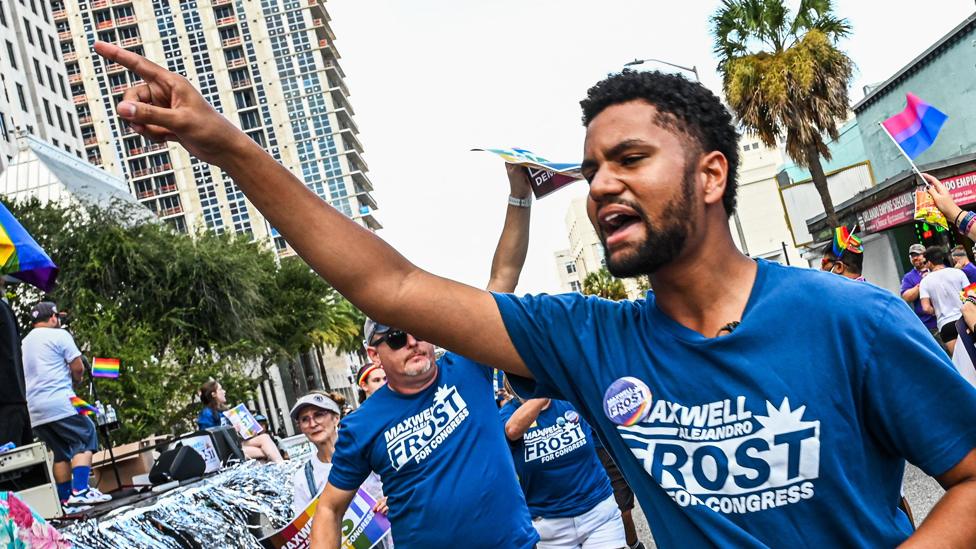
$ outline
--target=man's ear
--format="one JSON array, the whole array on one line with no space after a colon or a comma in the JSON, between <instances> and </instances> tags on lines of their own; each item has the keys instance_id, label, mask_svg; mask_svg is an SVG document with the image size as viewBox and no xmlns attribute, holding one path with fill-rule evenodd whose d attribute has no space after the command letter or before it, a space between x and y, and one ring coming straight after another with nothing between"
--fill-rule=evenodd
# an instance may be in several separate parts
<instances>
[{"instance_id":1,"label":"man's ear","mask_svg":"<svg viewBox=\"0 0 976 549\"><path fill-rule=\"evenodd\" d=\"M717 151L713 151L702 155L699 162L699 175L702 186L703 197L706 204L722 204L727 183L728 171L728 161L722 153Z\"/></svg>"}]
</instances>

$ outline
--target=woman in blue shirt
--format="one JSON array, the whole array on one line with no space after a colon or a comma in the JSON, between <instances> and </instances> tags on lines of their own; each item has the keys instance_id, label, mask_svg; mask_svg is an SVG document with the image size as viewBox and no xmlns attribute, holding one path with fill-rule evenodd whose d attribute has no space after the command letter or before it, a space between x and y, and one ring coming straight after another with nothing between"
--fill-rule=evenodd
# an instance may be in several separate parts
<instances>
[{"instance_id":1,"label":"woman in blue shirt","mask_svg":"<svg viewBox=\"0 0 976 549\"><path fill-rule=\"evenodd\" d=\"M202 430L223 425L229 425L230 423L222 412L228 409L226 402L226 393L218 381L211 379L202 385L200 391L200 398L204 407L197 419L198 428ZM266 433L262 432L242 442L242 449L247 458L269 461L277 463L284 461L281 454L271 437Z\"/></svg>"},{"instance_id":2,"label":"woman in blue shirt","mask_svg":"<svg viewBox=\"0 0 976 549\"><path fill-rule=\"evenodd\" d=\"M568 402L548 399L523 400L517 396L501 408L500 415L511 450L517 472L535 528L540 536L538 549L613 549L627 547L621 515L613 495L609 479L597 456L593 443L594 436L590 428ZM505 379L506 388L511 394L515 393Z\"/></svg>"}]
</instances>

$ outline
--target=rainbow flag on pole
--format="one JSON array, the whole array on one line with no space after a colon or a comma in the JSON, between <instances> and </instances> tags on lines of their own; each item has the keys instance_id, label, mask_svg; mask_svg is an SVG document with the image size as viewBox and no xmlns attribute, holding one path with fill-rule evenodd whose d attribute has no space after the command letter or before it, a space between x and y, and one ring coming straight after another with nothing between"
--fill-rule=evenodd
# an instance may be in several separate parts
<instances>
[{"instance_id":1,"label":"rainbow flag on pole","mask_svg":"<svg viewBox=\"0 0 976 549\"><path fill-rule=\"evenodd\" d=\"M911 93L906 93L907 104L906 109L881 123L885 129L906 155L913 160L932 145L947 118L945 114Z\"/></svg>"},{"instance_id":2,"label":"rainbow flag on pole","mask_svg":"<svg viewBox=\"0 0 976 549\"><path fill-rule=\"evenodd\" d=\"M117 379L120 374L120 360L115 358L96 358L93 359L92 370L92 377L105 378Z\"/></svg>"},{"instance_id":3,"label":"rainbow flag on pole","mask_svg":"<svg viewBox=\"0 0 976 549\"><path fill-rule=\"evenodd\" d=\"M9 275L22 281L33 285L45 292L50 292L54 286L55 279L58 273L58 268L44 251L4 205L0 203L0 275Z\"/></svg>"},{"instance_id":4,"label":"rainbow flag on pole","mask_svg":"<svg viewBox=\"0 0 976 549\"><path fill-rule=\"evenodd\" d=\"M93 416L97 415L97 411L95 407L94 407L84 400L76 396L71 396L70 399L72 405L76 410L79 414L84 415Z\"/></svg>"},{"instance_id":5,"label":"rainbow flag on pole","mask_svg":"<svg viewBox=\"0 0 976 549\"><path fill-rule=\"evenodd\" d=\"M863 253L862 242L860 238L854 235L854 232L845 226L841 226L834 229L833 249L835 256L839 258L844 251L857 254Z\"/></svg>"}]
</instances>

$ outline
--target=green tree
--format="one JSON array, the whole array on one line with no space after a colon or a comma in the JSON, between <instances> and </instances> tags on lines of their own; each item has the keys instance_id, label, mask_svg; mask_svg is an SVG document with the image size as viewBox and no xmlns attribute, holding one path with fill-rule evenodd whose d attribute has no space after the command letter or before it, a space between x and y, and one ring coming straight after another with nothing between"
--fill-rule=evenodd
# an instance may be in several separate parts
<instances>
[{"instance_id":1,"label":"green tree","mask_svg":"<svg viewBox=\"0 0 976 549\"><path fill-rule=\"evenodd\" d=\"M273 252L243 236L202 231L192 237L175 232L163 223L144 223L118 205L108 209L41 206L37 201L10 205L11 210L61 269L56 290L49 296L73 317L68 326L85 355L120 358L124 372L118 381L99 381L99 397L116 405L124 421L118 440L131 441L152 434L189 430L198 409L197 387L209 377L219 378L233 400L239 402L249 398L272 362L292 357L321 343L348 350L361 339L358 312L298 259L277 260ZM43 295L25 284L11 288L12 303L28 327L26 310Z\"/></svg>"},{"instance_id":2,"label":"green tree","mask_svg":"<svg viewBox=\"0 0 976 549\"><path fill-rule=\"evenodd\" d=\"M583 293L589 295L593 295L616 301L627 299L627 293L623 283L620 279L616 278L605 268L602 268L598 271L589 273L585 278L583 284Z\"/></svg>"},{"instance_id":3,"label":"green tree","mask_svg":"<svg viewBox=\"0 0 976 549\"><path fill-rule=\"evenodd\" d=\"M854 65L849 57L837 48L837 41L851 33L849 22L832 14L832 0L801 0L793 16L784 0L725 0L712 18L711 22L726 99L744 127L754 132L766 146L776 146L777 138L784 138L786 152L797 164L808 168L823 204L830 227L839 225L829 192L821 160L832 158L823 136L838 139L837 121L846 118L849 104L848 87Z\"/></svg>"}]
</instances>

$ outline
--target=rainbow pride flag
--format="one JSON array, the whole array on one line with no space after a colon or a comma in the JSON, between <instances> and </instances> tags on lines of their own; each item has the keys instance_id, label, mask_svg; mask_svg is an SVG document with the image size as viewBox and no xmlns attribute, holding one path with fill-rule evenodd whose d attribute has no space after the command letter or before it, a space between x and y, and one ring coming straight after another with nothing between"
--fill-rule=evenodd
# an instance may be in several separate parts
<instances>
[{"instance_id":1,"label":"rainbow pride flag","mask_svg":"<svg viewBox=\"0 0 976 549\"><path fill-rule=\"evenodd\" d=\"M93 416L97 415L97 409L84 400L76 396L71 396L70 399L72 405L76 410L79 414L84 415Z\"/></svg>"},{"instance_id":2,"label":"rainbow pride flag","mask_svg":"<svg viewBox=\"0 0 976 549\"><path fill-rule=\"evenodd\" d=\"M907 106L903 111L885 120L882 124L891 137L895 140L907 156L913 160L933 144L948 116L911 93L906 93Z\"/></svg>"},{"instance_id":3,"label":"rainbow pride flag","mask_svg":"<svg viewBox=\"0 0 976 549\"><path fill-rule=\"evenodd\" d=\"M115 358L99 358L97 357L93 359L92 370L92 377L105 378L117 379L120 374L120 360Z\"/></svg>"},{"instance_id":4,"label":"rainbow pride flag","mask_svg":"<svg viewBox=\"0 0 976 549\"><path fill-rule=\"evenodd\" d=\"M4 205L0 203L0 275L9 275L22 281L33 285L45 292L53 290L58 268L44 251Z\"/></svg>"},{"instance_id":5,"label":"rainbow pride flag","mask_svg":"<svg viewBox=\"0 0 976 549\"><path fill-rule=\"evenodd\" d=\"M854 235L852 231L845 226L841 226L834 229L833 250L836 257L840 257L844 251L857 254L863 253L862 242L860 238Z\"/></svg>"}]
</instances>

